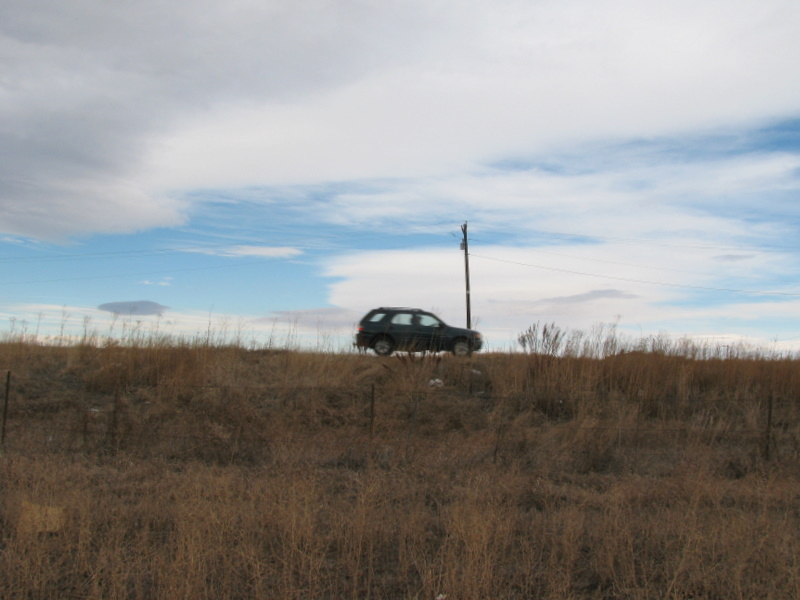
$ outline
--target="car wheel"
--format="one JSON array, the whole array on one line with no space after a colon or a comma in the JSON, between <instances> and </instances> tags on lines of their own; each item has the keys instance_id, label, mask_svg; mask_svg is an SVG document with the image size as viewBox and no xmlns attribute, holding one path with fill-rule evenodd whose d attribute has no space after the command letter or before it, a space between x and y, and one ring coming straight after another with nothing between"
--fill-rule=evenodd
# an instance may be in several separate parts
<instances>
[{"instance_id":1,"label":"car wheel","mask_svg":"<svg viewBox=\"0 0 800 600\"><path fill-rule=\"evenodd\" d=\"M380 338L374 342L372 347L375 353L380 356L388 356L393 353L394 348L392 342L387 338Z\"/></svg>"},{"instance_id":2,"label":"car wheel","mask_svg":"<svg viewBox=\"0 0 800 600\"><path fill-rule=\"evenodd\" d=\"M458 340L453 344L452 353L457 356L468 356L471 352L469 344L466 340Z\"/></svg>"}]
</instances>

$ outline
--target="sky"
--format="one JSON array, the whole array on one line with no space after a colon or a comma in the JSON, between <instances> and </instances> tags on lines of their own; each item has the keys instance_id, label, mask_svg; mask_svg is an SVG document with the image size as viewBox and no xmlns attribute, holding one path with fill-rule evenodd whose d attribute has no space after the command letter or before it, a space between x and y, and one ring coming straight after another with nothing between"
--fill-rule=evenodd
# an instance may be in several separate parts
<instances>
[{"instance_id":1,"label":"sky","mask_svg":"<svg viewBox=\"0 0 800 600\"><path fill-rule=\"evenodd\" d=\"M461 227L467 222L473 326L483 332L489 350L515 350L517 336L536 322L584 332L606 323L639 340L653 336L794 350L800 348L800 77L800 4L794 0L227 0L109 2L98 0L3 0L0 14L0 332L51 342L60 336L211 335L257 345L281 343L314 348L348 348L360 316L375 306L409 306L432 310L451 325L465 325L465 265Z\"/></svg>"}]
</instances>

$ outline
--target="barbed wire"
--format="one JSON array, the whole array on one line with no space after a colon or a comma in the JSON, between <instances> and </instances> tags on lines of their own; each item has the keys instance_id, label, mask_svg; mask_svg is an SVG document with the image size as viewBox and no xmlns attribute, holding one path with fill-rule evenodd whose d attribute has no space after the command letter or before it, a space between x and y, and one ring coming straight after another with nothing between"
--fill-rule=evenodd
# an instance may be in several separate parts
<instances>
[{"instance_id":1,"label":"barbed wire","mask_svg":"<svg viewBox=\"0 0 800 600\"><path fill-rule=\"evenodd\" d=\"M348 414L342 410L330 415L317 415L321 425L327 417L336 421L327 425L333 437L343 435L339 443L326 438L326 443L338 443L343 448L369 440L381 440L393 435L376 426L385 427L387 419L396 426L394 435L407 429L410 441L415 419L430 405L441 401L477 403L475 409L487 414L485 422L474 430L492 433L496 439L485 447L497 454L507 438L534 435L577 436L595 433L620 437L617 446L631 448L636 457L673 455L687 439L709 444L746 443L768 450L786 446L797 455L798 434L779 418L786 413L796 418L799 404L794 397L767 392L757 394L750 400L757 405L764 425L753 427L738 427L735 420L745 415L720 410L702 403L689 413L677 405L677 398L648 397L636 388L621 397L635 411L624 415L627 424L591 423L576 415L577 406L588 401L586 395L602 393L596 389L568 390L549 398L541 396L544 391L536 388L499 395L477 381L462 382L465 389L443 386L439 379L405 389L383 386L372 382L355 385L333 385L292 381L276 383L137 383L129 386L122 381L48 380L23 375L15 377L12 398L25 397L33 384L40 390L49 386L70 396L57 399L25 398L23 406L15 399L8 419L3 422L3 445L21 450L26 442L40 448L60 448L74 452L115 452L128 449L135 453L144 450L135 446L150 443L152 453L169 453L162 445L171 443L208 447L208 452L228 452L236 456L238 445L250 447L242 451L267 450L281 435L254 429L270 422L272 405L253 404L257 422L239 420L235 413L220 413L218 420L210 416L179 425L144 420L137 410L150 392L163 391L169 396L173 391L214 392L222 402L230 392L242 392L246 402L274 394L269 400L311 410L325 408L313 394L321 395L323 401L349 401L351 408L358 405L363 414ZM676 425L677 417L654 419L643 415L663 404L669 413L674 408L686 425ZM415 440L434 441L441 432L429 426L414 433ZM521 423L514 419L533 410L540 423ZM298 441L319 434L312 428L296 432ZM415 410L407 415L397 413L397 408L412 402ZM667 452L653 452L639 446L675 447ZM180 401L181 406L191 406L192 400L209 401L203 396ZM173 448L180 455L192 449ZM143 391L143 397L130 398Z\"/></svg>"},{"instance_id":2,"label":"barbed wire","mask_svg":"<svg viewBox=\"0 0 800 600\"><path fill-rule=\"evenodd\" d=\"M499 429L525 431L570 432L609 432L629 434L637 434L641 436L670 435L691 435L709 437L727 437L764 435L764 428L740 428L728 430L717 430L712 428L692 427L683 428L673 427L625 427L578 425L559 423L553 423L533 425L525 425L505 423L499 426L483 428L492 431ZM118 425L117 434L122 437L139 438L154 438L212 440L237 439L242 440L259 441L270 438L267 434L261 435L242 434L241 424L230 424L214 421L213 424L222 427L229 427L230 436L224 436L219 433L207 434L192 434L178 433L172 428L160 431L133 431L127 428L128 422ZM83 427L69 426L62 426L50 423L35 423L16 419L9 422L10 432L17 428L19 432L36 431L50 433L58 432L79 435L107 435L112 430L107 427L100 431L96 428L87 432ZM795 435L794 433L775 428L773 434ZM318 431L310 431L308 435L318 435ZM350 422L349 425L358 425L361 423ZM369 420L366 415L363 420ZM150 423L138 425L153 425Z\"/></svg>"},{"instance_id":3,"label":"barbed wire","mask_svg":"<svg viewBox=\"0 0 800 600\"><path fill-rule=\"evenodd\" d=\"M218 383L196 384L170 381L166 383L149 383L145 382L123 383L106 382L100 383L84 380L80 381L81 389L74 389L67 385L59 386L66 392L82 392L88 394L105 395L112 399L115 394L127 395L135 391L160 389L175 390L214 390L219 391L242 390L267 391L304 391L333 392L368 395L374 392L384 397L411 396L455 397L467 400L483 400L502 401L528 399L549 390L545 390L536 386L517 392L500 394L488 389L481 389L480 382L476 382L472 390L449 387L434 379L414 388L391 388L373 383L356 385L307 384L294 382L258 384ZM623 394L621 398L633 402L652 399L644 387L630 386L631 390L589 388L581 389L555 390L559 393L550 401L555 402L572 402L585 399L577 396L617 393ZM800 406L800 398L786 398L787 394L779 393L773 396L774 406ZM23 376L14 376L14 387L19 388L21 384L42 383L42 378ZM771 392L767 390L754 398L754 402L763 402ZM669 401L664 398L657 398L658 401ZM64 384L64 380L51 380ZM469 388L469 382L465 382L466 387Z\"/></svg>"}]
</instances>

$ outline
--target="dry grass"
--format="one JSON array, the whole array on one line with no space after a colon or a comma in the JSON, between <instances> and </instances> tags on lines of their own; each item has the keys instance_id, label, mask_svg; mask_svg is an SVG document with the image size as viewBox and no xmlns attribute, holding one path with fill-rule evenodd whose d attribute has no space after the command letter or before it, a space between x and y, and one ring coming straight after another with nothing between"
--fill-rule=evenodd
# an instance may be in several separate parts
<instances>
[{"instance_id":1,"label":"dry grass","mask_svg":"<svg viewBox=\"0 0 800 600\"><path fill-rule=\"evenodd\" d=\"M488 354L462 360L447 356L377 358L358 355L241 348L165 341L130 345L47 347L12 340L0 345L0 369L12 371L11 401L0 471L0 592L1 598L400 598L432 600L515 598L800 598L799 363L790 357L692 355L686 352L631 352L607 356L551 350L536 354Z\"/></svg>"}]
</instances>

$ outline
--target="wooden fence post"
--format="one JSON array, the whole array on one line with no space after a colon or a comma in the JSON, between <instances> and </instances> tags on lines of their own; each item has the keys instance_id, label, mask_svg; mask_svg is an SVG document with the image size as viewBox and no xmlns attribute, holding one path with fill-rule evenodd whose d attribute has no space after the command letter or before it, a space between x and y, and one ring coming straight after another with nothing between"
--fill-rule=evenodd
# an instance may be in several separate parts
<instances>
[{"instance_id":1,"label":"wooden fence post","mask_svg":"<svg viewBox=\"0 0 800 600\"><path fill-rule=\"evenodd\" d=\"M416 392L414 395L414 405L413 410L410 421L405 452L405 460L408 461L410 449L411 440L415 423L417 413L421 394Z\"/></svg>"},{"instance_id":2,"label":"wooden fence post","mask_svg":"<svg viewBox=\"0 0 800 600\"><path fill-rule=\"evenodd\" d=\"M370 407L370 427L369 425L370 441L372 441L374 434L375 410L375 386L374 382L371 386Z\"/></svg>"},{"instance_id":3,"label":"wooden fence post","mask_svg":"<svg viewBox=\"0 0 800 600\"><path fill-rule=\"evenodd\" d=\"M500 446L505 432L505 424L501 413L498 425L496 429L496 435L495 444L492 463L496 464L500 450Z\"/></svg>"},{"instance_id":4,"label":"wooden fence post","mask_svg":"<svg viewBox=\"0 0 800 600\"><path fill-rule=\"evenodd\" d=\"M2 431L0 434L0 444L4 445L6 437L6 427L8 411L10 392L10 388L11 372L12 371L8 370L6 376L5 390L2 423Z\"/></svg>"},{"instance_id":5,"label":"wooden fence post","mask_svg":"<svg viewBox=\"0 0 800 600\"><path fill-rule=\"evenodd\" d=\"M507 425L506 421L508 411L505 397L502 397L495 414L498 414L498 421L495 434L495 447L494 447L492 463L496 465L500 451L500 447L506 432Z\"/></svg>"},{"instance_id":6,"label":"wooden fence post","mask_svg":"<svg viewBox=\"0 0 800 600\"><path fill-rule=\"evenodd\" d=\"M120 397L120 391L119 386L115 392L113 404L111 428L110 434L111 448L111 453L116 455L118 448L118 412Z\"/></svg>"},{"instance_id":7,"label":"wooden fence post","mask_svg":"<svg viewBox=\"0 0 800 600\"><path fill-rule=\"evenodd\" d=\"M770 460L771 431L772 427L773 414L774 392L770 392L768 400L768 406L767 421L765 435L764 456L766 461Z\"/></svg>"},{"instance_id":8,"label":"wooden fence post","mask_svg":"<svg viewBox=\"0 0 800 600\"><path fill-rule=\"evenodd\" d=\"M634 447L634 468L638 468L639 464L640 438L640 434L642 411L642 398L643 397L639 396L637 404L637 410L635 430Z\"/></svg>"}]
</instances>

